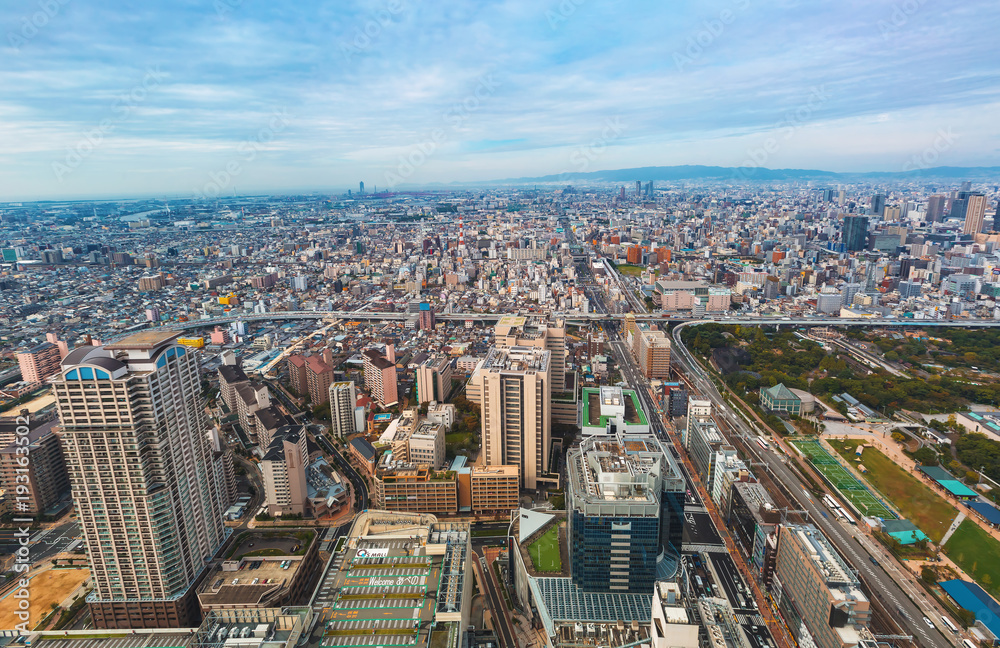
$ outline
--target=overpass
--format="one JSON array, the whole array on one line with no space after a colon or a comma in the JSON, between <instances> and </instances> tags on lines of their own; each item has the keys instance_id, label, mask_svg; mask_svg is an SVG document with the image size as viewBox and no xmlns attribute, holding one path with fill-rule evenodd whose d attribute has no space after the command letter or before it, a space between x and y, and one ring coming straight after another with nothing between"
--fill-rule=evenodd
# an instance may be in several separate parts
<instances>
[{"instance_id":1,"label":"overpass","mask_svg":"<svg viewBox=\"0 0 1000 648\"><path fill-rule=\"evenodd\" d=\"M879 326L919 328L928 327L980 328L1000 328L1000 320L986 319L920 319L896 318L779 317L771 316L708 316L697 318L665 314L635 313L631 314L637 322L684 323L710 323L757 326L859 326L872 327ZM416 318L416 314L401 312L342 311L283 311L277 312L220 317L168 324L166 328L177 330L188 330L226 324L237 321L251 322L292 320L405 321ZM545 316L545 313L437 313L436 319L446 321L471 321L494 322L507 315ZM565 313L556 311L550 314L575 324L613 322L625 320L626 314L584 313Z\"/></svg>"}]
</instances>

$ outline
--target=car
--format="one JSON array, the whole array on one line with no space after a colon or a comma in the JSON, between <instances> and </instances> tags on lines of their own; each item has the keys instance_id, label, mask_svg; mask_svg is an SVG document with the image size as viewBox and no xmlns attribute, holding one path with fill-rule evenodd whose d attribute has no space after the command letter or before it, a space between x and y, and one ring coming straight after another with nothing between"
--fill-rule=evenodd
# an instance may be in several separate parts
<instances>
[{"instance_id":1,"label":"car","mask_svg":"<svg viewBox=\"0 0 1000 648\"><path fill-rule=\"evenodd\" d=\"M869 555L869 559L875 566L879 566L879 564L877 560L874 557L870 556Z\"/></svg>"},{"instance_id":2,"label":"car","mask_svg":"<svg viewBox=\"0 0 1000 648\"><path fill-rule=\"evenodd\" d=\"M935 628L934 624L933 623L928 617L924 616L923 620L931 629Z\"/></svg>"}]
</instances>

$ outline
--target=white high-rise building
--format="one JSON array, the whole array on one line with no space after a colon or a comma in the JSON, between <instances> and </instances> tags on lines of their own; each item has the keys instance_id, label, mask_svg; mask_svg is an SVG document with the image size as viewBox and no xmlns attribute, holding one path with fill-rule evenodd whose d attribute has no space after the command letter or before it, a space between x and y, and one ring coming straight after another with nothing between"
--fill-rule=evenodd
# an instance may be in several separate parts
<instances>
[{"instance_id":1,"label":"white high-rise building","mask_svg":"<svg viewBox=\"0 0 1000 648\"><path fill-rule=\"evenodd\" d=\"M201 396L197 361L192 351L174 342L178 334L155 328L102 347L85 346L74 349L62 362L62 370L52 381L63 432L62 439L76 507L87 546L94 591L89 600L95 628L189 627L197 610L192 587L227 535L223 520L226 497L222 463L214 455L206 433L209 426Z\"/></svg>"},{"instance_id":2,"label":"white high-rise building","mask_svg":"<svg viewBox=\"0 0 1000 648\"><path fill-rule=\"evenodd\" d=\"M357 400L357 395L354 381L333 382L329 388L329 397L331 412L332 434L341 438L359 431L356 427L355 412Z\"/></svg>"}]
</instances>

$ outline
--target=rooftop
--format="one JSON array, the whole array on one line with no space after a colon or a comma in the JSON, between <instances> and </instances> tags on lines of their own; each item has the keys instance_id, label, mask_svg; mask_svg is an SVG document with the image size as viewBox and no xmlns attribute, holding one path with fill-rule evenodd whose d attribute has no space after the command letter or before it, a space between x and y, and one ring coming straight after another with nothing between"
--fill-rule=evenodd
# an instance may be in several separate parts
<instances>
[{"instance_id":1,"label":"rooftop","mask_svg":"<svg viewBox=\"0 0 1000 648\"><path fill-rule=\"evenodd\" d=\"M181 332L158 328L141 331L128 336L111 344L106 345L104 348L110 350L127 350L125 349L152 350L170 342L179 336Z\"/></svg>"}]
</instances>

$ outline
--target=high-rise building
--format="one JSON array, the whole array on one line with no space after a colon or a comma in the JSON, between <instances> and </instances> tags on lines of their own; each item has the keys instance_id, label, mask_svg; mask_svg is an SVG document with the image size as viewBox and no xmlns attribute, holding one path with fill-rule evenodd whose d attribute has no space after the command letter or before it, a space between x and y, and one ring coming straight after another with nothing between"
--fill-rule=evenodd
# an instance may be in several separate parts
<instances>
[{"instance_id":1,"label":"high-rise building","mask_svg":"<svg viewBox=\"0 0 1000 648\"><path fill-rule=\"evenodd\" d=\"M861 590L857 575L838 554L823 534L811 524L803 525L783 525L779 528L773 587L778 607L798 645L814 645L818 648L855 648L867 632L871 612L869 601Z\"/></svg>"},{"instance_id":2,"label":"high-rise building","mask_svg":"<svg viewBox=\"0 0 1000 648\"><path fill-rule=\"evenodd\" d=\"M359 194L364 195L365 193L365 189L364 182L362 181L360 182L359 183Z\"/></svg>"},{"instance_id":3,"label":"high-rise building","mask_svg":"<svg viewBox=\"0 0 1000 648\"><path fill-rule=\"evenodd\" d=\"M445 401L451 390L452 370L451 358L443 355L429 357L416 368L418 403L422 404L434 401L440 402Z\"/></svg>"},{"instance_id":4,"label":"high-rise building","mask_svg":"<svg viewBox=\"0 0 1000 648\"><path fill-rule=\"evenodd\" d=\"M867 243L868 217L864 216L845 216L843 224L843 235L842 240L846 251L856 251L865 250Z\"/></svg>"},{"instance_id":5,"label":"high-rise building","mask_svg":"<svg viewBox=\"0 0 1000 648\"><path fill-rule=\"evenodd\" d=\"M363 362L365 385L373 400L384 407L390 406L398 402L396 368L394 363L374 350L363 351Z\"/></svg>"},{"instance_id":6,"label":"high-rise building","mask_svg":"<svg viewBox=\"0 0 1000 648\"><path fill-rule=\"evenodd\" d=\"M571 573L574 584L586 591L649 594L659 574L673 574L680 546L686 485L678 467L653 435L618 435L611 437L588 437L567 453L566 507L568 520L569 553L572 561Z\"/></svg>"},{"instance_id":7,"label":"high-rise building","mask_svg":"<svg viewBox=\"0 0 1000 648\"><path fill-rule=\"evenodd\" d=\"M333 382L333 368L319 357L314 355L306 358L306 371L307 387L313 407L326 403L329 396L328 392L330 384Z\"/></svg>"},{"instance_id":8,"label":"high-rise building","mask_svg":"<svg viewBox=\"0 0 1000 648\"><path fill-rule=\"evenodd\" d=\"M198 623L194 586L227 534L222 518L226 484L221 463L213 458L195 354L174 342L178 334L157 329L138 333L104 347L81 346L64 358L61 372L52 382L62 427L62 438L74 498L87 546L94 591L89 602L95 628L190 627Z\"/></svg>"},{"instance_id":9,"label":"high-rise building","mask_svg":"<svg viewBox=\"0 0 1000 648\"><path fill-rule=\"evenodd\" d=\"M874 194L871 199L871 205L870 214L877 217L882 216L885 208L885 204L886 196L883 194Z\"/></svg>"},{"instance_id":10,"label":"high-rise building","mask_svg":"<svg viewBox=\"0 0 1000 648\"><path fill-rule=\"evenodd\" d=\"M17 358L23 381L30 383L42 383L51 376L59 372L61 357L59 346L50 342L43 342L33 346L26 351L17 353Z\"/></svg>"},{"instance_id":11,"label":"high-rise building","mask_svg":"<svg viewBox=\"0 0 1000 648\"><path fill-rule=\"evenodd\" d=\"M656 379L666 379L670 377L671 350L670 338L663 332L658 329L654 330L640 330L638 340L638 362L640 369L645 377Z\"/></svg>"},{"instance_id":12,"label":"high-rise building","mask_svg":"<svg viewBox=\"0 0 1000 648\"><path fill-rule=\"evenodd\" d=\"M942 220L947 199L945 196L939 195L934 195L929 197L926 212L926 222L938 222Z\"/></svg>"},{"instance_id":13,"label":"high-rise building","mask_svg":"<svg viewBox=\"0 0 1000 648\"><path fill-rule=\"evenodd\" d=\"M0 438L0 486L8 495L7 499L12 503L19 486L27 486L26 500L18 499L17 515L36 516L44 514L46 510L62 502L68 509L69 503L70 486L62 449L54 420L32 427L26 436L18 437L27 439L26 444L17 441L12 437ZM22 458L26 452L29 459L26 465L22 465Z\"/></svg>"},{"instance_id":14,"label":"high-rise building","mask_svg":"<svg viewBox=\"0 0 1000 648\"><path fill-rule=\"evenodd\" d=\"M357 432L355 420L355 410L357 406L357 396L354 381L333 382L329 388L329 398L331 409L331 416L332 432L334 436L341 438Z\"/></svg>"},{"instance_id":15,"label":"high-rise building","mask_svg":"<svg viewBox=\"0 0 1000 648\"><path fill-rule=\"evenodd\" d=\"M548 472L551 437L551 352L537 347L514 346L509 348L493 347L470 379L474 391L480 393L482 443L487 465L519 465L523 489L536 489L542 476Z\"/></svg>"},{"instance_id":16,"label":"high-rise building","mask_svg":"<svg viewBox=\"0 0 1000 648\"><path fill-rule=\"evenodd\" d=\"M419 329L425 331L433 331L436 324L436 315L434 310L429 303L419 303Z\"/></svg>"},{"instance_id":17,"label":"high-rise building","mask_svg":"<svg viewBox=\"0 0 1000 648\"><path fill-rule=\"evenodd\" d=\"M982 232L986 208L986 194L969 192L963 200L965 201L965 210L963 226L963 235L974 235Z\"/></svg>"},{"instance_id":18,"label":"high-rise building","mask_svg":"<svg viewBox=\"0 0 1000 648\"><path fill-rule=\"evenodd\" d=\"M306 479L306 467L308 463L307 435L305 427L300 425L280 427L273 436L260 463L264 483L265 501L270 515L303 515L307 512L308 498L308 485Z\"/></svg>"},{"instance_id":19,"label":"high-rise building","mask_svg":"<svg viewBox=\"0 0 1000 648\"><path fill-rule=\"evenodd\" d=\"M516 316L503 316L495 325L495 346L502 348L510 348L515 346L543 348L551 351L550 374L554 393L564 391L566 383L566 334L563 320L546 321L544 318Z\"/></svg>"}]
</instances>

